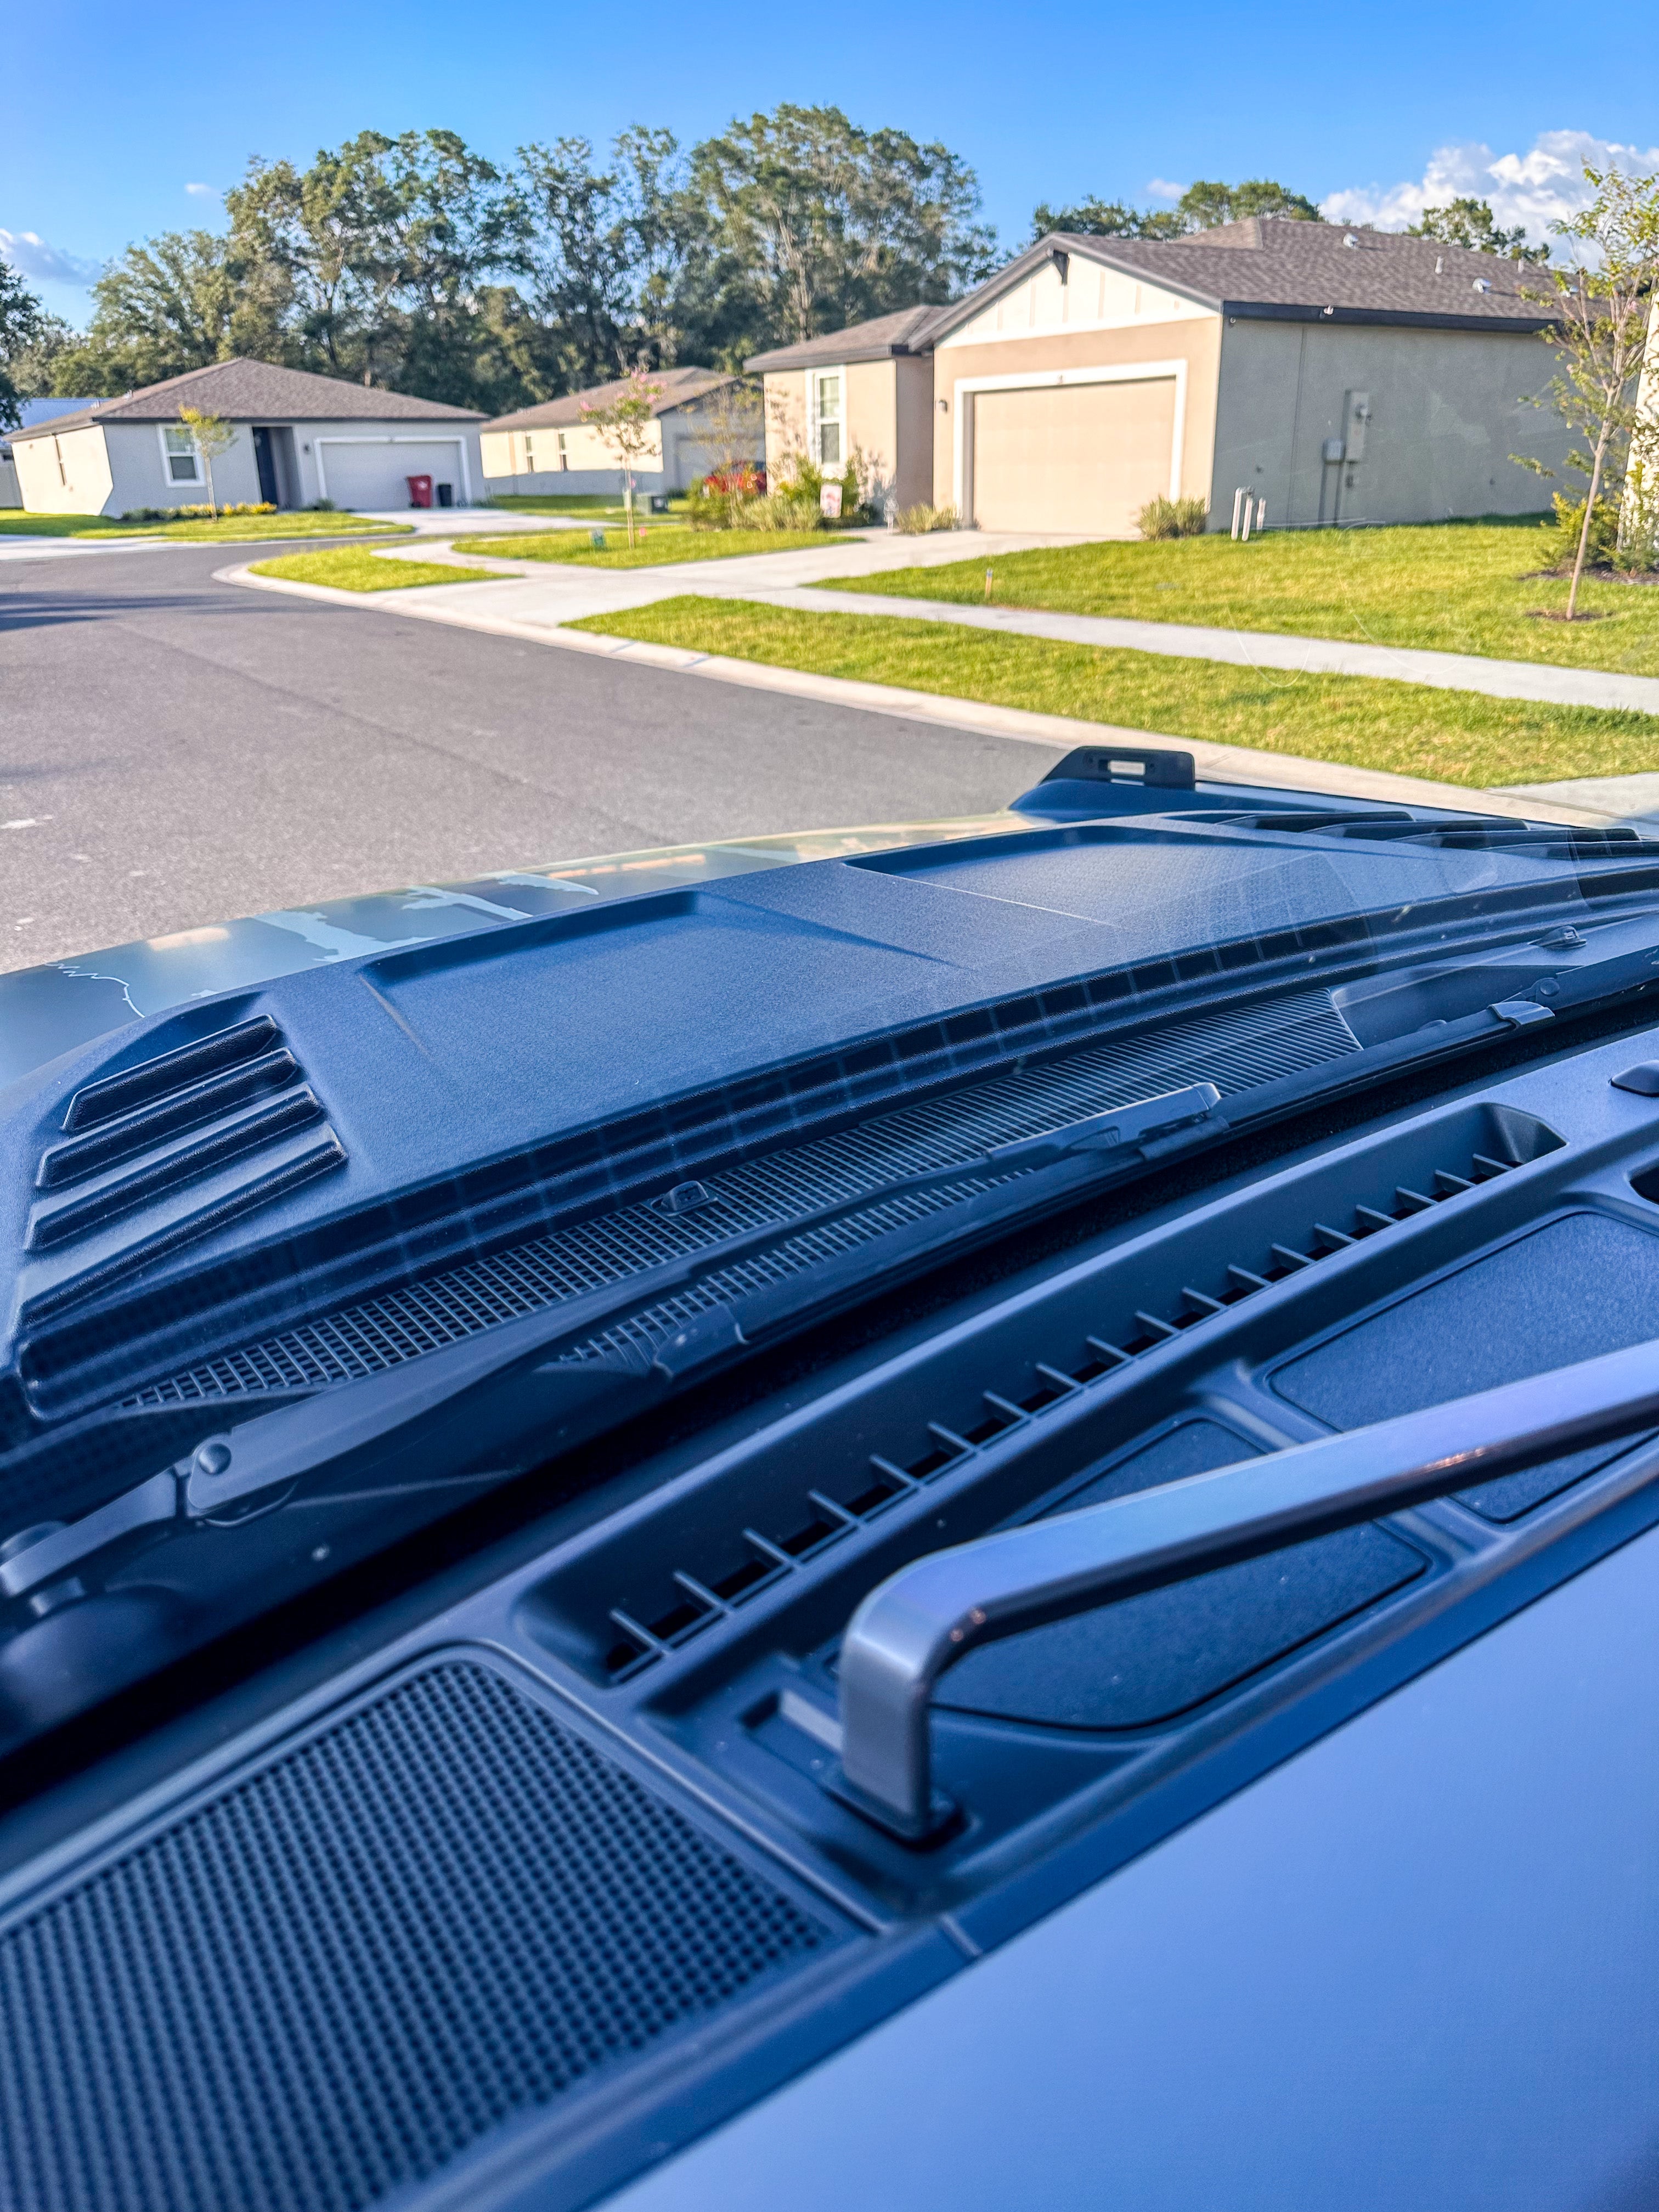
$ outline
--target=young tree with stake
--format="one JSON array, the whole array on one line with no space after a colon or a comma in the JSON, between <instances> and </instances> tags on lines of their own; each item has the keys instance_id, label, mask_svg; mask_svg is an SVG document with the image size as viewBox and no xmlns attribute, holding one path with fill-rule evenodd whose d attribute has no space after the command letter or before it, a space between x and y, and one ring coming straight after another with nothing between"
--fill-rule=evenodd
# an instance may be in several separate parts
<instances>
[{"instance_id":1,"label":"young tree with stake","mask_svg":"<svg viewBox=\"0 0 1659 2212\"><path fill-rule=\"evenodd\" d=\"M1589 479L1566 608L1566 620L1577 620L1577 599L1599 499L1610 480L1644 459L1642 448L1654 444L1655 427L1639 406L1640 380L1650 343L1650 312L1659 271L1659 179L1587 167L1584 173L1596 197L1577 216L1551 226L1557 234L1576 245L1582 257L1572 264L1540 270L1552 289L1532 295L1548 302L1555 319L1544 338L1554 349L1559 368L1547 394L1588 449L1570 455L1570 465Z\"/></svg>"},{"instance_id":2,"label":"young tree with stake","mask_svg":"<svg viewBox=\"0 0 1659 2212\"><path fill-rule=\"evenodd\" d=\"M226 453L234 441L235 431L232 423L186 404L179 408L179 422L191 434L197 450L202 459L205 473L209 504L212 519L217 520L216 499L213 480L213 460Z\"/></svg>"},{"instance_id":3,"label":"young tree with stake","mask_svg":"<svg viewBox=\"0 0 1659 2212\"><path fill-rule=\"evenodd\" d=\"M641 459L652 447L655 404L664 396L664 387L652 381L642 368L635 368L615 398L605 405L584 403L580 410L581 421L598 433L606 449L615 456L624 473L624 499L628 542L630 548L635 544L634 473Z\"/></svg>"}]
</instances>

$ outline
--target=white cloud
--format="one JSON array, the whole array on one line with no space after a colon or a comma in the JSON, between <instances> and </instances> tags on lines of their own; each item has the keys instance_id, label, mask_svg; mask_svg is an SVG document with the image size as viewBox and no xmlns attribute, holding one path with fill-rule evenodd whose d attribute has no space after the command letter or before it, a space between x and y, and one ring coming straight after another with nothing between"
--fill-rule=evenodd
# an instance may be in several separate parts
<instances>
[{"instance_id":1,"label":"white cloud","mask_svg":"<svg viewBox=\"0 0 1659 2212\"><path fill-rule=\"evenodd\" d=\"M1659 147L1644 149L1601 139L1583 131L1562 130L1541 132L1525 153L1497 154L1481 143L1455 143L1435 149L1419 181L1348 188L1334 192L1322 204L1321 213L1331 222L1371 223L1382 229L1400 229L1420 219L1424 210L1465 195L1488 201L1498 222L1506 229L1522 224L1533 243L1548 243L1551 222L1570 217L1587 204L1592 194L1582 174L1586 162L1599 168L1616 167L1629 173L1659 173Z\"/></svg>"},{"instance_id":2,"label":"white cloud","mask_svg":"<svg viewBox=\"0 0 1659 2212\"><path fill-rule=\"evenodd\" d=\"M1185 184L1156 178L1150 180L1146 188L1149 197L1170 202L1177 202L1189 187Z\"/></svg>"},{"instance_id":3,"label":"white cloud","mask_svg":"<svg viewBox=\"0 0 1659 2212\"><path fill-rule=\"evenodd\" d=\"M187 182L184 187L185 193L192 197L214 199L222 198L220 189L202 182Z\"/></svg>"},{"instance_id":4,"label":"white cloud","mask_svg":"<svg viewBox=\"0 0 1659 2212\"><path fill-rule=\"evenodd\" d=\"M14 232L0 228L0 255L27 278L83 287L92 283L100 273L101 264L54 246L33 232Z\"/></svg>"}]
</instances>

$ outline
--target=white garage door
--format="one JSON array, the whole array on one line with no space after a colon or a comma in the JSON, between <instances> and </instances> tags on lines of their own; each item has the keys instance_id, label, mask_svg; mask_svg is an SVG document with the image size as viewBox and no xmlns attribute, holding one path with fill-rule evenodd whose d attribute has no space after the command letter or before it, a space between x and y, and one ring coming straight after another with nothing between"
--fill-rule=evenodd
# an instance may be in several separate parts
<instances>
[{"instance_id":1,"label":"white garage door","mask_svg":"<svg viewBox=\"0 0 1659 2212\"><path fill-rule=\"evenodd\" d=\"M429 474L436 483L451 483L456 504L464 500L460 445L454 441L325 440L319 441L318 449L326 484L326 495L341 507L368 509L405 508L410 504L406 479L409 475Z\"/></svg>"},{"instance_id":2,"label":"white garage door","mask_svg":"<svg viewBox=\"0 0 1659 2212\"><path fill-rule=\"evenodd\" d=\"M981 392L972 401L972 504L974 519L981 528L1133 536L1136 511L1155 495L1169 494L1177 389L1173 376L1139 380Z\"/></svg>"}]
</instances>

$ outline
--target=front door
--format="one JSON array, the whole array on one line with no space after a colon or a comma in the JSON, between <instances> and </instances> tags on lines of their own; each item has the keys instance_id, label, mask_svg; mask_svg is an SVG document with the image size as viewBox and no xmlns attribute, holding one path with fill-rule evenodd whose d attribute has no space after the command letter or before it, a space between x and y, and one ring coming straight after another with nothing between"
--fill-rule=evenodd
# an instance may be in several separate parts
<instances>
[{"instance_id":1,"label":"front door","mask_svg":"<svg viewBox=\"0 0 1659 2212\"><path fill-rule=\"evenodd\" d=\"M269 427L258 426L253 428L252 438L262 502L275 506L280 504L278 477L273 446L273 434Z\"/></svg>"}]
</instances>

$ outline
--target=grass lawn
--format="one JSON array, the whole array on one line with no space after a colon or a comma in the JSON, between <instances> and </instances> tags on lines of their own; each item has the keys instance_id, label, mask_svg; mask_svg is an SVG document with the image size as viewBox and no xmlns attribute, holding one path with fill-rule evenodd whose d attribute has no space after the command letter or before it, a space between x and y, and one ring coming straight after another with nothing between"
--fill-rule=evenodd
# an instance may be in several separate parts
<instances>
[{"instance_id":1,"label":"grass lawn","mask_svg":"<svg viewBox=\"0 0 1659 2212\"><path fill-rule=\"evenodd\" d=\"M630 568L804 549L835 542L830 533L822 532L700 531L659 525L643 533L643 541L630 549L621 533L602 550L592 546L586 534L574 532L509 537L470 537L456 541L459 549L496 557L574 563L610 568Z\"/></svg>"},{"instance_id":2,"label":"grass lawn","mask_svg":"<svg viewBox=\"0 0 1659 2212\"><path fill-rule=\"evenodd\" d=\"M347 534L383 536L410 535L410 526L374 521L351 514L299 512L212 520L205 519L161 524L129 524L100 516L33 514L9 509L0 513L0 536L39 536L85 538L98 539L137 538L186 541L239 542Z\"/></svg>"},{"instance_id":3,"label":"grass lawn","mask_svg":"<svg viewBox=\"0 0 1659 2212\"><path fill-rule=\"evenodd\" d=\"M569 628L917 690L1478 787L1659 769L1659 717L1580 708L1560 708L1372 678L1292 674L970 630L914 618L830 615L687 595L619 614L574 621Z\"/></svg>"},{"instance_id":4,"label":"grass lawn","mask_svg":"<svg viewBox=\"0 0 1659 2212\"><path fill-rule=\"evenodd\" d=\"M1533 618L1530 610L1565 608L1567 580L1534 574L1545 560L1544 532L1535 521L1276 533L1239 545L1223 535L1170 541L1099 543L1005 555L994 559L994 599L1000 605L1376 642L1643 674L1659 674L1659 586L1586 581L1579 604L1597 619L1572 625ZM842 586L885 594L984 604L986 558L902 570Z\"/></svg>"},{"instance_id":5,"label":"grass lawn","mask_svg":"<svg viewBox=\"0 0 1659 2212\"><path fill-rule=\"evenodd\" d=\"M381 560L365 547L339 547L284 556L252 565L254 574L361 592L370 592L424 586L495 580L492 571L435 562Z\"/></svg>"}]
</instances>

